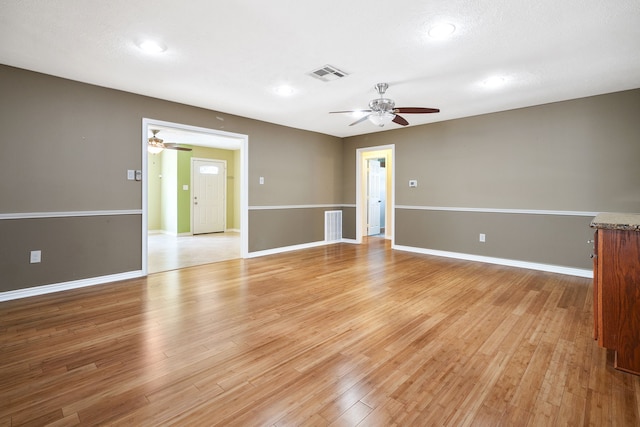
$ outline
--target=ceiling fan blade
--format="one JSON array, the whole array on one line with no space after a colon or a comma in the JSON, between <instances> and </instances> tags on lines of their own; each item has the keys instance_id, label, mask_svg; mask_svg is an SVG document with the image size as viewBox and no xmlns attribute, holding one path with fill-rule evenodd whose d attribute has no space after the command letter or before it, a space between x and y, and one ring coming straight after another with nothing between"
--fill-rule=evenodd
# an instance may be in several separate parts
<instances>
[{"instance_id":1,"label":"ceiling fan blade","mask_svg":"<svg viewBox=\"0 0 640 427\"><path fill-rule=\"evenodd\" d=\"M392 121L400 125L405 126L409 124L409 123L407 120L400 116L396 114Z\"/></svg>"},{"instance_id":2,"label":"ceiling fan blade","mask_svg":"<svg viewBox=\"0 0 640 427\"><path fill-rule=\"evenodd\" d=\"M436 113L440 112L440 110L436 108L411 107L400 107L394 109L394 112L399 113L420 114L423 113Z\"/></svg>"},{"instance_id":3,"label":"ceiling fan blade","mask_svg":"<svg viewBox=\"0 0 640 427\"><path fill-rule=\"evenodd\" d=\"M360 123L368 119L371 114L367 114L356 121L350 124L349 126L352 126Z\"/></svg>"},{"instance_id":4,"label":"ceiling fan blade","mask_svg":"<svg viewBox=\"0 0 640 427\"><path fill-rule=\"evenodd\" d=\"M352 110L348 111L335 111L329 112L330 114L337 113L353 113L357 112L368 113L372 112L372 110Z\"/></svg>"},{"instance_id":5,"label":"ceiling fan blade","mask_svg":"<svg viewBox=\"0 0 640 427\"><path fill-rule=\"evenodd\" d=\"M191 148L181 147L174 144L169 143L165 143L164 146L165 149L169 149L181 151L192 151L192 149Z\"/></svg>"}]
</instances>

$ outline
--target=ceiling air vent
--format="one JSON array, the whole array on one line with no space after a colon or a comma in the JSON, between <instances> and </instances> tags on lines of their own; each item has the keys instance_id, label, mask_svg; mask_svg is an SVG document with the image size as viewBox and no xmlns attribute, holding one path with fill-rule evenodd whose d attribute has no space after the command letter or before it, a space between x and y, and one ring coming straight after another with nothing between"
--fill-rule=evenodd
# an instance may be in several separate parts
<instances>
[{"instance_id":1,"label":"ceiling air vent","mask_svg":"<svg viewBox=\"0 0 640 427\"><path fill-rule=\"evenodd\" d=\"M333 81L344 77L348 75L348 74L330 65L326 65L310 72L309 75L316 78L326 82Z\"/></svg>"}]
</instances>

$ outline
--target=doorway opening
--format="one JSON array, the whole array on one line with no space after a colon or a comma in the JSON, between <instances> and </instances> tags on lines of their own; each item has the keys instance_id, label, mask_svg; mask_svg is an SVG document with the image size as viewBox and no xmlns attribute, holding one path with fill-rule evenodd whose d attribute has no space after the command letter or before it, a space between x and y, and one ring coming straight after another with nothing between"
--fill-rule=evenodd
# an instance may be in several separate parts
<instances>
[{"instance_id":1,"label":"doorway opening","mask_svg":"<svg viewBox=\"0 0 640 427\"><path fill-rule=\"evenodd\" d=\"M142 245L142 269L144 274L235 258L246 258L248 250L248 136L224 131L150 119L143 119L142 132L143 186ZM225 156L226 162L203 164L204 176L218 168L218 172L224 172L225 180L212 181L224 195L225 207L215 209L210 216L217 231L201 234L194 228L193 211L194 184L192 174L194 160L219 160ZM178 144L182 147L188 147L193 150L189 152L167 149L157 154L148 153L147 141L153 130L160 131L156 134L167 143Z\"/></svg>"},{"instance_id":2,"label":"doorway opening","mask_svg":"<svg viewBox=\"0 0 640 427\"><path fill-rule=\"evenodd\" d=\"M395 199L394 194L394 159L395 145L390 145L357 149L356 154L356 242L361 244L364 236L379 236L393 241Z\"/></svg>"}]
</instances>

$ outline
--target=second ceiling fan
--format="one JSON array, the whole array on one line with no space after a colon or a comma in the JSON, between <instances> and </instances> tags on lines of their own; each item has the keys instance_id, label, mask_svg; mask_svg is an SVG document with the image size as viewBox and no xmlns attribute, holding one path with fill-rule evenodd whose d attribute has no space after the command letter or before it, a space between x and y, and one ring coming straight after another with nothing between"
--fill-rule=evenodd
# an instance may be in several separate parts
<instances>
[{"instance_id":1,"label":"second ceiling fan","mask_svg":"<svg viewBox=\"0 0 640 427\"><path fill-rule=\"evenodd\" d=\"M375 88L380 97L369 102L369 109L365 110L339 111L329 112L332 113L352 113L361 112L366 114L348 126L352 126L367 120L381 127L390 122L405 126L410 123L397 113L408 114L414 114L437 113L441 111L437 108L415 107L395 107L395 102L389 98L385 98L384 95L389 86L387 83L377 83Z\"/></svg>"}]
</instances>

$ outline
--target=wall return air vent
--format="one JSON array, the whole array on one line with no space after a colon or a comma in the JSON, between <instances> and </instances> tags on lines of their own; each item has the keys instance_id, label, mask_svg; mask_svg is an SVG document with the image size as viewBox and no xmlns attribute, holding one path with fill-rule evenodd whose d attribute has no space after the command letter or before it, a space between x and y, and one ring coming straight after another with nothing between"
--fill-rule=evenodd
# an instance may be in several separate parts
<instances>
[{"instance_id":1,"label":"wall return air vent","mask_svg":"<svg viewBox=\"0 0 640 427\"><path fill-rule=\"evenodd\" d=\"M336 80L344 77L349 74L336 68L330 65L325 65L321 67L310 72L309 75L323 81L327 82Z\"/></svg>"}]
</instances>

